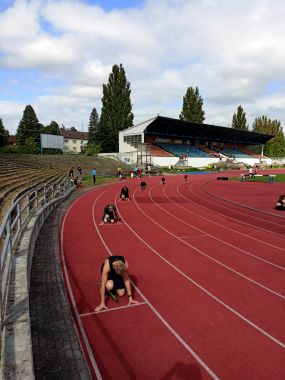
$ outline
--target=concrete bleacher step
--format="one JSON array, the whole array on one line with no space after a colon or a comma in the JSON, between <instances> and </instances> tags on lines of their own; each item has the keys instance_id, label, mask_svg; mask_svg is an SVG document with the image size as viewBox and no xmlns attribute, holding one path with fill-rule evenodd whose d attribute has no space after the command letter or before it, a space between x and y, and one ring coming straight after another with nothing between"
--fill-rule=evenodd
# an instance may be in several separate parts
<instances>
[{"instance_id":1,"label":"concrete bleacher step","mask_svg":"<svg viewBox=\"0 0 285 380\"><path fill-rule=\"evenodd\" d=\"M152 156L165 157L171 157L175 156L171 153L153 144L151 146L151 154Z\"/></svg>"},{"instance_id":2,"label":"concrete bleacher step","mask_svg":"<svg viewBox=\"0 0 285 380\"><path fill-rule=\"evenodd\" d=\"M40 172L43 174L39 175L35 171L31 171L31 176L24 179L25 180L19 181L20 180L13 182L10 186L6 186L0 193L0 204L1 208L0 215L0 219L4 216L7 211L12 205L15 200L24 193L29 190L35 188L44 184L48 184L55 183L58 181L62 181L63 175L54 170L46 169Z\"/></svg>"}]
</instances>

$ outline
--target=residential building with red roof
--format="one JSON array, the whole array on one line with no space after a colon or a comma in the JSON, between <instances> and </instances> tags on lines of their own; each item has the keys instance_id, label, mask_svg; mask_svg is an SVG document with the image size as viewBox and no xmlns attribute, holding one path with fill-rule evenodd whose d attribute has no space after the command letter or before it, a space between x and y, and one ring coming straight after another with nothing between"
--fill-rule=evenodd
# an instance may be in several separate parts
<instances>
[{"instance_id":1,"label":"residential building with red roof","mask_svg":"<svg viewBox=\"0 0 285 380\"><path fill-rule=\"evenodd\" d=\"M68 129L62 128L60 129L60 133L64 138L64 153L79 153L83 151L88 142L88 132L83 132L75 131Z\"/></svg>"}]
</instances>

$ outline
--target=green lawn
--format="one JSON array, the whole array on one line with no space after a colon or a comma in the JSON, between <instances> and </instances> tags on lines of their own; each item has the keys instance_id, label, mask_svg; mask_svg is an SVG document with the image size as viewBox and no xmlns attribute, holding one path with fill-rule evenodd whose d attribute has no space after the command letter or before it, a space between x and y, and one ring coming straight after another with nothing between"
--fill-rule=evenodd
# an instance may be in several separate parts
<instances>
[{"instance_id":1,"label":"green lawn","mask_svg":"<svg viewBox=\"0 0 285 380\"><path fill-rule=\"evenodd\" d=\"M97 176L96 179L96 185L94 186L101 185L107 183L113 182L117 179L115 177L99 176ZM84 176L82 182L81 181L81 186L88 188L90 187L94 187L93 180L94 179L90 176Z\"/></svg>"},{"instance_id":2,"label":"green lawn","mask_svg":"<svg viewBox=\"0 0 285 380\"><path fill-rule=\"evenodd\" d=\"M275 182L285 182L285 174L277 174L275 180ZM256 177L254 180L254 182L266 182L269 180L265 177ZM228 178L231 180L240 180L240 177L230 177L232 178Z\"/></svg>"}]
</instances>

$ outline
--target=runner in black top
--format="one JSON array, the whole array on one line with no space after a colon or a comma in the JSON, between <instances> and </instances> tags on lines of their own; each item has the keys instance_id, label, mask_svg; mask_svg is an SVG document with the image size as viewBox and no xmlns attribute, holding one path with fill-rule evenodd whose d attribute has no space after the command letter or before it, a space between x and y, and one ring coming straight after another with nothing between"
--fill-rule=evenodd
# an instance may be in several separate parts
<instances>
[{"instance_id":1,"label":"runner in black top","mask_svg":"<svg viewBox=\"0 0 285 380\"><path fill-rule=\"evenodd\" d=\"M124 186L121 190L120 197L121 200L129 200L129 191L128 187Z\"/></svg>"},{"instance_id":2,"label":"runner in black top","mask_svg":"<svg viewBox=\"0 0 285 380\"><path fill-rule=\"evenodd\" d=\"M119 222L119 218L117 213L116 206L112 204L108 205L106 205L103 212L102 219L102 224L105 223L110 223Z\"/></svg>"},{"instance_id":3,"label":"runner in black top","mask_svg":"<svg viewBox=\"0 0 285 380\"><path fill-rule=\"evenodd\" d=\"M99 306L94 311L100 311L104 309L108 309L105 303L105 292L110 295L118 303L118 296L123 296L127 291L128 299L128 304L136 304L139 302L132 298L131 287L128 270L128 264L123 256L111 256L104 261L101 268L101 278L100 297L101 301Z\"/></svg>"}]
</instances>

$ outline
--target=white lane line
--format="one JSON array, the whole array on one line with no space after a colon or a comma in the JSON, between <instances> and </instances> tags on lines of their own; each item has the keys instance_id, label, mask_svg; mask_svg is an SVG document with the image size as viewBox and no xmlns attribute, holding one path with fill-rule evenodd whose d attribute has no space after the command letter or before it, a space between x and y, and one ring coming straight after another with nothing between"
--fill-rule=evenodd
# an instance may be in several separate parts
<instances>
[{"instance_id":1,"label":"white lane line","mask_svg":"<svg viewBox=\"0 0 285 380\"><path fill-rule=\"evenodd\" d=\"M221 196L215 194L208 190L205 185L206 185L214 181L212 180L213 181L209 181L202 183L201 187L204 192L208 194L217 199L224 201L225 203L229 203L250 210L254 211L257 213L272 216L285 220L285 218L280 214L275 214L271 212L263 210L262 210L252 207L236 202L232 201L229 199L224 198ZM256 216L243 213L243 214L259 220L265 221L270 224L279 225L279 223L278 223L261 218L257 217ZM212 203L214 202L209 201ZM224 206L221 207L225 208Z\"/></svg>"},{"instance_id":2,"label":"white lane line","mask_svg":"<svg viewBox=\"0 0 285 380\"><path fill-rule=\"evenodd\" d=\"M180 241L185 245L191 248L212 261L241 277L252 283L277 296L285 300L285 296L265 286L246 276L232 268L224 264L218 260L210 256L206 253L183 240L168 230L163 227L155 221L150 217L137 205L141 212L147 216L150 220L160 228ZM156 206L163 210L163 212L167 213L173 218L197 230L202 232L203 231L189 224L183 220L176 217L171 213L167 211L157 203L154 202L150 193L150 198ZM271 265L276 266L280 269L285 270L285 268L273 264ZM225 242L222 240L216 239L223 243ZM208 234L207 235L214 239L214 237ZM230 245L229 243L224 243ZM231 247L235 248L234 246Z\"/></svg>"},{"instance_id":3,"label":"white lane line","mask_svg":"<svg viewBox=\"0 0 285 380\"><path fill-rule=\"evenodd\" d=\"M176 217L172 214L168 212L160 206L153 200L154 203L159 207L163 209L163 211L169 214L173 217L199 231L206 233L208 237L209 236L216 240L237 250L256 259L264 262L279 269L284 270L285 270L285 268L272 262L262 258L242 249L235 246L204 231L198 228L193 225L188 223L183 220ZM171 200L170 196L169 198L165 193L165 195L171 202L175 204L175 206L179 207L191 214L200 217L200 218L205 220L209 223L216 225L217 225L221 228L229 230L235 233L236 234L237 233L245 237L268 245L279 250L285 251L285 249L273 245L252 237L253 236L247 235L220 224L200 215L190 210ZM182 194L180 195L184 198L185 198ZM176 193L180 194L179 192ZM235 252L231 252L234 253L235 255Z\"/></svg>"},{"instance_id":4,"label":"white lane line","mask_svg":"<svg viewBox=\"0 0 285 380\"><path fill-rule=\"evenodd\" d=\"M82 323L79 312L77 308L69 278L68 271L66 264L64 251L63 244L63 233L65 226L66 219L70 211L74 206L80 199L88 194L87 192L81 196L74 202L70 205L66 212L62 223L61 230L61 252L62 264L64 272L69 295L79 328L91 363L95 373L97 380L103 380L102 376L99 369L98 365L94 356ZM105 191L104 193L108 190Z\"/></svg>"},{"instance_id":5,"label":"white lane line","mask_svg":"<svg viewBox=\"0 0 285 380\"><path fill-rule=\"evenodd\" d=\"M108 313L113 311L122 310L120 309L132 308L137 307L142 305L146 305L146 302L141 302L137 304L126 305L117 307L110 308L96 312L97 311L86 313L80 314L80 317L83 317L93 315L97 315L103 313Z\"/></svg>"},{"instance_id":6,"label":"white lane line","mask_svg":"<svg viewBox=\"0 0 285 380\"><path fill-rule=\"evenodd\" d=\"M168 323L162 316L155 308L146 297L132 281L131 280L132 285L144 300L153 312L174 336L184 347L197 361L209 374L214 380L219 380L218 376L210 369L207 365L195 352L179 335ZM98 197L97 199L93 205L93 222L96 230L99 236L109 255L112 256L112 253L107 245L100 232L96 223L94 216L94 210ZM116 207L119 208L117 207L117 203L116 202ZM126 223L124 219L122 218L124 221ZM128 223L127 226L129 227Z\"/></svg>"},{"instance_id":7,"label":"white lane line","mask_svg":"<svg viewBox=\"0 0 285 380\"><path fill-rule=\"evenodd\" d=\"M209 296L219 303L228 310L230 311L248 324L255 329L275 343L285 349L285 344L274 337L258 326L249 320L247 318L231 307L223 302L223 301L210 292L187 275L174 265L168 260L160 254L135 232L129 224L124 220L125 225L130 229L135 236L140 240L153 252L177 272L192 283ZM146 214L137 206L147 217L153 221L150 217Z\"/></svg>"},{"instance_id":8,"label":"white lane line","mask_svg":"<svg viewBox=\"0 0 285 380\"><path fill-rule=\"evenodd\" d=\"M218 226L221 228L231 231L244 237L247 239L253 240L276 249L278 250L285 251L285 249L281 247L277 246L274 245L263 240L258 239L254 237L249 234L245 234L241 232L225 226L220 223L214 221L209 219L186 208L176 203L175 204L180 207L181 207L186 210L193 215L205 220L210 223ZM190 203L191 203L204 209L209 212L224 216L225 218L225 215L221 214L217 212L207 208L192 201L179 192L179 190L180 184L176 190L178 195L179 195ZM267 230L265 230L257 226L240 221L237 219L230 217L226 216L226 218L234 221L240 223L244 224L253 228L267 232L270 232ZM281 235L277 234L279 238ZM284 238L283 234L281 238ZM253 256L255 255L251 254L249 254ZM190 185L190 189L191 191L191 187Z\"/></svg>"},{"instance_id":9,"label":"white lane line","mask_svg":"<svg viewBox=\"0 0 285 380\"><path fill-rule=\"evenodd\" d=\"M180 192L179 194L193 204L208 211L210 210L211 212L221 216L225 217L225 215L220 212L213 210L210 209L202 205L202 203L205 204L205 200L208 203L212 204L217 205L221 208L228 210L228 207L223 206L223 205L212 202L202 197L198 194L194 192L192 188L194 184L191 184L189 188L192 194L201 199L201 204L193 201L187 197L183 196ZM285 236L275 232L273 232L264 228L260 227L257 226L229 216L227 216L226 215L227 219L231 219L246 226L249 226L266 232L270 234L271 235L275 235L283 238ZM232 209L229 210L232 212L245 216L249 216L253 219L261 220L261 221L270 223L271 224L275 224L279 226L280 224L274 223L276 222L271 222L265 219L255 217L251 215L246 214L240 211ZM264 244L268 244L265 241ZM277 248L281 249L282 248L276 247ZM258 239L254 239L257 240L258 242Z\"/></svg>"}]
</instances>

